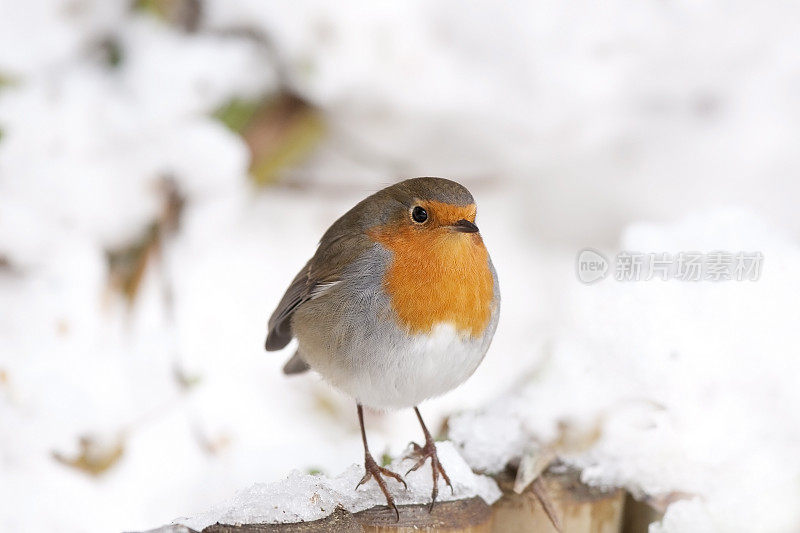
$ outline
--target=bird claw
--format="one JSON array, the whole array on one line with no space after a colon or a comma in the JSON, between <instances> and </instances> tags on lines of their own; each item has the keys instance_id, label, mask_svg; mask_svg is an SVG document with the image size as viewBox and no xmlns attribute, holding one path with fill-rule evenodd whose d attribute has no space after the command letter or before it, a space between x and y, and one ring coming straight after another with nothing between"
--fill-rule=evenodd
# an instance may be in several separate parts
<instances>
[{"instance_id":1,"label":"bird claw","mask_svg":"<svg viewBox=\"0 0 800 533\"><path fill-rule=\"evenodd\" d=\"M404 456L404 459L412 458L419 455L419 454L423 453L423 448L417 444L418 443L411 441L413 442L409 442L408 446L412 448L412 451L411 451Z\"/></svg>"},{"instance_id":2,"label":"bird claw","mask_svg":"<svg viewBox=\"0 0 800 533\"><path fill-rule=\"evenodd\" d=\"M403 484L404 488L407 490L407 485L404 479L398 474L378 465L369 453L365 457L365 474L356 486L356 489L371 479L375 480L385 497L388 505L395 511L397 521L399 521L399 512L393 498L390 493L382 476L390 477Z\"/></svg>"},{"instance_id":3,"label":"bird claw","mask_svg":"<svg viewBox=\"0 0 800 533\"><path fill-rule=\"evenodd\" d=\"M421 456L415 464L407 471L405 475L408 475L410 472L415 471L424 465L428 457L426 456Z\"/></svg>"},{"instance_id":4,"label":"bird claw","mask_svg":"<svg viewBox=\"0 0 800 533\"><path fill-rule=\"evenodd\" d=\"M424 465L429 457L431 460L431 465L433 481L432 500L429 509L429 513L433 510L438 494L438 481L440 473L449 488L454 495L454 488L448 476L438 458L437 450L434 442L431 438L426 438L426 442L424 446L420 446L415 443L411 443L413 449L405 458L417 459L416 463L410 468L406 474L415 471Z\"/></svg>"}]
</instances>

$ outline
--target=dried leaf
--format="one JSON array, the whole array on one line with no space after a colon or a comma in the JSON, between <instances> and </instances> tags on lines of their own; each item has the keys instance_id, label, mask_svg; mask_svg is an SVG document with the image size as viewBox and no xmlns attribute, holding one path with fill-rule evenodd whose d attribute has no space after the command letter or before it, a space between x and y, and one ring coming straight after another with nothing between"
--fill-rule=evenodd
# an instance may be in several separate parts
<instances>
[{"instance_id":1,"label":"dried leaf","mask_svg":"<svg viewBox=\"0 0 800 533\"><path fill-rule=\"evenodd\" d=\"M98 40L93 46L92 51L96 56L98 61L112 69L119 67L122 63L124 58L124 50L118 38L114 36L109 35Z\"/></svg>"},{"instance_id":2,"label":"dried leaf","mask_svg":"<svg viewBox=\"0 0 800 533\"><path fill-rule=\"evenodd\" d=\"M517 471L513 490L519 495L534 482L539 479L542 473L557 459L559 455L580 453L589 449L598 441L602 434L602 417L600 417L588 429L562 421L559 425L559 435L552 443L542 445L535 443L522 455Z\"/></svg>"},{"instance_id":3,"label":"dried leaf","mask_svg":"<svg viewBox=\"0 0 800 533\"><path fill-rule=\"evenodd\" d=\"M522 456L516 476L513 490L519 495L532 483L539 478L542 473L556 460L556 452L551 446L540 447L532 448Z\"/></svg>"},{"instance_id":4,"label":"dried leaf","mask_svg":"<svg viewBox=\"0 0 800 533\"><path fill-rule=\"evenodd\" d=\"M106 251L106 259L109 271L109 285L113 290L122 294L131 305L134 301L149 261L152 256L156 251L158 244L158 233L157 224L153 223L147 229L141 237L132 243L117 248L113 248Z\"/></svg>"},{"instance_id":5,"label":"dried leaf","mask_svg":"<svg viewBox=\"0 0 800 533\"><path fill-rule=\"evenodd\" d=\"M184 391L190 390L202 382L202 376L198 374L189 374L182 368L176 365L173 369L173 377L180 388Z\"/></svg>"},{"instance_id":6,"label":"dried leaf","mask_svg":"<svg viewBox=\"0 0 800 533\"><path fill-rule=\"evenodd\" d=\"M159 229L163 236L174 234L179 229L182 216L186 203L186 198L180 189L176 180L172 175L164 175L158 183L157 188L162 197L162 210L158 221Z\"/></svg>"},{"instance_id":7,"label":"dried leaf","mask_svg":"<svg viewBox=\"0 0 800 533\"><path fill-rule=\"evenodd\" d=\"M53 457L61 463L95 477L101 475L117 463L122 457L125 451L124 442L121 437L110 439L102 439L90 436L82 436L79 442L79 454L73 458L69 458L56 451L52 452Z\"/></svg>"},{"instance_id":8,"label":"dried leaf","mask_svg":"<svg viewBox=\"0 0 800 533\"><path fill-rule=\"evenodd\" d=\"M274 97L258 102L242 100L233 100L218 110L214 115L232 130L240 134L248 146L251 157L250 173L252 178L257 184L262 185L275 181L281 171L298 163L314 149L324 133L324 122L320 112L306 101L290 93L282 93Z\"/></svg>"},{"instance_id":9,"label":"dried leaf","mask_svg":"<svg viewBox=\"0 0 800 533\"><path fill-rule=\"evenodd\" d=\"M148 13L168 23L178 27L188 32L193 32L197 30L202 17L202 5L201 0L138 0L133 5L134 9Z\"/></svg>"},{"instance_id":10,"label":"dried leaf","mask_svg":"<svg viewBox=\"0 0 800 533\"><path fill-rule=\"evenodd\" d=\"M130 305L135 301L140 285L151 259L158 256L164 237L174 234L178 229L186 200L179 189L175 180L170 176L165 176L158 182L158 191L162 198L162 207L161 212L155 221L151 222L140 237L131 243L105 251L109 274L108 285L114 291L123 294Z\"/></svg>"},{"instance_id":11,"label":"dried leaf","mask_svg":"<svg viewBox=\"0 0 800 533\"><path fill-rule=\"evenodd\" d=\"M556 530L560 533L562 532L562 526L561 521L543 483L542 479L540 478L535 479L531 485L531 491L536 497L541 504L550 521Z\"/></svg>"}]
</instances>

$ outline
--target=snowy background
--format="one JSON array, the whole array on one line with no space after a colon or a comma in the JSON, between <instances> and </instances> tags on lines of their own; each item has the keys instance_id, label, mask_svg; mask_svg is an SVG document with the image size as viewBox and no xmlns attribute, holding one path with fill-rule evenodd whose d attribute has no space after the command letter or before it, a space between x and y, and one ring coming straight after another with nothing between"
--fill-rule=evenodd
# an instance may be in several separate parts
<instances>
[{"instance_id":1,"label":"snowy background","mask_svg":"<svg viewBox=\"0 0 800 533\"><path fill-rule=\"evenodd\" d=\"M432 428L449 418L450 435L473 468L491 471L539 446L555 449L563 460L582 466L588 483L626 487L639 497L670 506L655 532L800 531L800 227L800 99L800 6L778 1L509 2L276 3L253 0L0 0L0 531L98 532L145 529L200 513L253 483L280 480L292 469L336 475L363 458L353 403L310 375L287 380L279 370L291 353L264 353L265 320L329 223L362 197L405 176L430 175L458 178L479 200L478 222L502 281L503 313L494 344L475 376L458 390L421 406ZM761 251L765 258L759 282L603 282L584 286L575 276L575 256L587 245L605 252ZM396 455L420 433L412 412L367 414L372 450Z\"/></svg>"}]
</instances>

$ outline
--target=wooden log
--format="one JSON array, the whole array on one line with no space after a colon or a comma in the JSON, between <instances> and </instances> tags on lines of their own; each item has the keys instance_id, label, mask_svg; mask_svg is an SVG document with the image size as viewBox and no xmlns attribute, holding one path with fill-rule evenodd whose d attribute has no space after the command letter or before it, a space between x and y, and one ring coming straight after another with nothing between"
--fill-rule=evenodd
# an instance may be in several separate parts
<instances>
[{"instance_id":1,"label":"wooden log","mask_svg":"<svg viewBox=\"0 0 800 533\"><path fill-rule=\"evenodd\" d=\"M429 532L460 533L552 533L557 531L531 486L520 494L513 492L514 473L506 473L495 477L504 495L491 507L478 497L462 500L437 503L432 513L428 513L428 505L399 505L400 521L396 521L395 512L386 506L379 506L353 514L341 508L328 517L315 521L291 524L257 524L231 525L215 524L204 529L202 533L393 533ZM578 471L557 472L547 471L540 479L539 485L545 492L564 533L621 533L626 492L621 490L605 491L581 484ZM157 533L179 533L172 529L162 529Z\"/></svg>"},{"instance_id":2,"label":"wooden log","mask_svg":"<svg viewBox=\"0 0 800 533\"><path fill-rule=\"evenodd\" d=\"M341 533L362 533L364 529L351 513L340 507L327 517L319 520L308 522L285 524L265 524L231 525L216 524L203 529L202 533Z\"/></svg>"},{"instance_id":3,"label":"wooden log","mask_svg":"<svg viewBox=\"0 0 800 533\"><path fill-rule=\"evenodd\" d=\"M425 532L460 533L492 533L492 510L479 496L464 500L438 502L430 513L428 504L399 506L400 518L398 522L392 509L384 506L376 507L353 515L364 528L365 533L402 533Z\"/></svg>"},{"instance_id":4,"label":"wooden log","mask_svg":"<svg viewBox=\"0 0 800 533\"><path fill-rule=\"evenodd\" d=\"M656 508L646 501L641 501L634 498L631 494L627 494L626 497L622 533L647 533L651 523L659 521L663 519L664 511Z\"/></svg>"},{"instance_id":5,"label":"wooden log","mask_svg":"<svg viewBox=\"0 0 800 533\"><path fill-rule=\"evenodd\" d=\"M322 519L308 522L281 524L243 524L239 525L215 524L204 528L201 533L409 533L430 532L453 533L492 533L492 510L480 497L474 497L469 499L437 503L432 512L428 512L429 505L407 505L399 507L400 517L398 522L392 509L386 506L378 506L353 514L340 507L331 515ZM198 533L183 526L167 526L148 533Z\"/></svg>"},{"instance_id":6,"label":"wooden log","mask_svg":"<svg viewBox=\"0 0 800 533\"><path fill-rule=\"evenodd\" d=\"M579 472L573 470L558 474L548 470L541 478L542 484L559 519L562 531L566 533L617 533L621 531L625 494L623 490L605 491L587 486L579 481ZM554 533L558 531L551 521L542 504L536 496L531 485L519 495L513 491L514 476L507 473L495 477L504 495L493 506L493 533L517 532L522 533Z\"/></svg>"}]
</instances>

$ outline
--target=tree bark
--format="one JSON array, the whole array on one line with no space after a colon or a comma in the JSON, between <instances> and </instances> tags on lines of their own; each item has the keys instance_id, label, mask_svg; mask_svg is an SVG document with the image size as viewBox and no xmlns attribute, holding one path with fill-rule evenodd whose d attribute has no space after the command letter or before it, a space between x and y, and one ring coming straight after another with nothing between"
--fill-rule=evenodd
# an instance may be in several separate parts
<instances>
[{"instance_id":1,"label":"tree bark","mask_svg":"<svg viewBox=\"0 0 800 533\"><path fill-rule=\"evenodd\" d=\"M416 532L471 533L550 533L558 531L548 515L542 500L547 501L551 510L564 533L618 533L622 531L625 493L622 489L606 491L586 486L580 482L578 471L556 472L546 471L539 480L520 494L513 492L514 476L509 473L498 475L496 479L504 495L491 507L478 497L463 500L438 502L430 514L425 504L399 506L400 522L396 521L394 511L386 506L379 506L353 514L341 508L326 518L310 522L287 524L256 524L234 525L215 524L204 529L201 533L408 533ZM170 526L149 533L198 533L182 526Z\"/></svg>"},{"instance_id":2,"label":"tree bark","mask_svg":"<svg viewBox=\"0 0 800 533\"><path fill-rule=\"evenodd\" d=\"M625 494L623 490L605 491L590 487L580 482L578 471L555 473L549 471L541 476L541 484L561 527L561 531L568 533L619 533L621 529ZM554 533L558 531L548 515L543 504L535 493L533 483L520 494L513 492L514 477L507 473L496 478L500 487L503 491L503 496L493 506L493 533L513 532L524 533Z\"/></svg>"}]
</instances>

